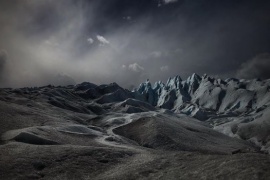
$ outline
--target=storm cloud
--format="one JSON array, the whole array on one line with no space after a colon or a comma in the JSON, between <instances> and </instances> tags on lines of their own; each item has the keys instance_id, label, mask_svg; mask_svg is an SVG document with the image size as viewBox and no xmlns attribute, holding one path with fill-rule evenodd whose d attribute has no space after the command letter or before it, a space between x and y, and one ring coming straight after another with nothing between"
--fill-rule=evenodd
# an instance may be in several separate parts
<instances>
[{"instance_id":1,"label":"storm cloud","mask_svg":"<svg viewBox=\"0 0 270 180\"><path fill-rule=\"evenodd\" d=\"M188 1L180 0L176 1L150 0L95 0L91 1L83 0L66 0L52 1L19 0L9 1L0 1L0 49L5 49L8 54L8 62L2 60L2 78L0 82L1 87L39 86L49 84L57 84L56 77L65 77L67 84L88 81L98 84L116 82L125 87L135 86L147 79L154 81L161 80L165 81L170 76L180 75L184 78L195 72L199 74L205 73L216 76L225 77L239 75L245 63L258 54L270 51L270 37L269 33L270 27L270 1L227 1L219 2L211 0L207 1ZM258 67L258 71L263 71Z\"/></svg>"}]
</instances>

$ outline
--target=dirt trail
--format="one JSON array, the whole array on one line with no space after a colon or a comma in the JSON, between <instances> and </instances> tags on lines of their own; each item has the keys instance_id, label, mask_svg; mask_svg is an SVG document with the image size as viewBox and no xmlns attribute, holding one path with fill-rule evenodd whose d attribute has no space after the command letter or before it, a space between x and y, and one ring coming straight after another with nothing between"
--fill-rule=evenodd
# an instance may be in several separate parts
<instances>
[{"instance_id":1,"label":"dirt trail","mask_svg":"<svg viewBox=\"0 0 270 180\"><path fill-rule=\"evenodd\" d=\"M107 135L102 136L95 139L97 142L108 146L111 146L119 148L125 148L130 150L139 151L145 151L145 149L138 145L138 143L119 135L114 133L113 130L122 126L124 126L140 118L142 116L138 116L138 114L128 114L123 117L121 117L125 119L125 122L122 124L118 125L114 125L108 128L107 131ZM152 112L150 113L142 113L144 114L148 114L153 117L153 116L157 116L157 114L156 112ZM115 118L110 118L113 119L121 118L119 117L113 117ZM107 120L108 122L110 119ZM145 118L145 115L144 116Z\"/></svg>"},{"instance_id":2,"label":"dirt trail","mask_svg":"<svg viewBox=\"0 0 270 180\"><path fill-rule=\"evenodd\" d=\"M141 117L141 116L137 117L133 117L138 115L130 114L129 114L124 117L126 121L123 124L119 125L115 125L107 129L107 135L106 135L102 137L98 137L96 140L97 142L105 145L114 147L118 148L122 148L130 150L135 153L135 157L134 155L128 162L122 163L103 173L99 176L94 179L105 179L103 178L110 179L114 179L118 177L123 177L123 175L128 171L123 171L123 169L137 169L140 167L152 162L157 159L157 155L151 151L153 151L154 150L140 146L135 142L131 140L121 136L114 133L113 130L119 127L124 126ZM157 114L157 113L152 113L148 115L154 116L158 115ZM112 140L107 140L110 139L113 138Z\"/></svg>"}]
</instances>

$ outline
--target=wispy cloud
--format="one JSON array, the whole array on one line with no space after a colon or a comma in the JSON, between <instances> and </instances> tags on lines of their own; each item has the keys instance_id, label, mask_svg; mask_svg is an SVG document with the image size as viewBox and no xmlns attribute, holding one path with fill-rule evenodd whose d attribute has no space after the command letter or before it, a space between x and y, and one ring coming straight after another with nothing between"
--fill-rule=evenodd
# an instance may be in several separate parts
<instances>
[{"instance_id":1,"label":"wispy cloud","mask_svg":"<svg viewBox=\"0 0 270 180\"><path fill-rule=\"evenodd\" d=\"M99 45L103 45L110 44L110 42L104 37L100 35L95 36L97 37L97 39L101 44Z\"/></svg>"},{"instance_id":2,"label":"wispy cloud","mask_svg":"<svg viewBox=\"0 0 270 180\"><path fill-rule=\"evenodd\" d=\"M94 42L94 40L92 38L88 38L87 41L89 44L93 44Z\"/></svg>"},{"instance_id":3,"label":"wispy cloud","mask_svg":"<svg viewBox=\"0 0 270 180\"><path fill-rule=\"evenodd\" d=\"M179 0L164 0L162 1L166 4L170 3L174 3L178 1Z\"/></svg>"},{"instance_id":4,"label":"wispy cloud","mask_svg":"<svg viewBox=\"0 0 270 180\"><path fill-rule=\"evenodd\" d=\"M163 72L165 72L169 70L169 66L167 65L160 67L160 70Z\"/></svg>"},{"instance_id":5,"label":"wispy cloud","mask_svg":"<svg viewBox=\"0 0 270 180\"><path fill-rule=\"evenodd\" d=\"M137 63L132 63L134 64L130 64L128 67L129 70L136 72L140 72L144 71L144 68Z\"/></svg>"},{"instance_id":6,"label":"wispy cloud","mask_svg":"<svg viewBox=\"0 0 270 180\"><path fill-rule=\"evenodd\" d=\"M162 56L162 52L158 51L154 51L150 53L151 56L155 58L160 58Z\"/></svg>"}]
</instances>

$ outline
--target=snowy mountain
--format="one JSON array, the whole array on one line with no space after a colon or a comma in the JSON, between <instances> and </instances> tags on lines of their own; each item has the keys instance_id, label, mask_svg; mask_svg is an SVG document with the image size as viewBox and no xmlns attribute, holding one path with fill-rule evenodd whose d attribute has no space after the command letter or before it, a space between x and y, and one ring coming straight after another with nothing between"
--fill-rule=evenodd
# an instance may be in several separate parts
<instances>
[{"instance_id":1,"label":"snowy mountain","mask_svg":"<svg viewBox=\"0 0 270 180\"><path fill-rule=\"evenodd\" d=\"M141 84L138 89L135 90L136 93L143 95L145 101L146 101L152 105L171 110L175 112L179 112L194 116L199 119L203 120L208 118L212 115L231 114L235 114L239 115L245 113L253 113L259 111L268 107L270 100L270 80L266 80L262 81L257 79L251 80L240 80L231 78L226 80L218 79L205 75L201 77L195 73L186 80L183 80L178 76L168 79L167 83L156 82L153 87L149 81Z\"/></svg>"},{"instance_id":2,"label":"snowy mountain","mask_svg":"<svg viewBox=\"0 0 270 180\"><path fill-rule=\"evenodd\" d=\"M270 80L261 80L257 79L249 80L231 78L226 80L218 79L205 75L201 77L201 76L194 74L185 80L183 80L178 76L168 79L167 83L157 82L152 86L148 80L133 91L138 97L142 96L143 100L154 106L171 110L176 113L184 114L209 123L211 125L217 130L230 136L252 141L257 144L261 145L269 149L270 145L270 120L269 116L270 110Z\"/></svg>"}]
</instances>

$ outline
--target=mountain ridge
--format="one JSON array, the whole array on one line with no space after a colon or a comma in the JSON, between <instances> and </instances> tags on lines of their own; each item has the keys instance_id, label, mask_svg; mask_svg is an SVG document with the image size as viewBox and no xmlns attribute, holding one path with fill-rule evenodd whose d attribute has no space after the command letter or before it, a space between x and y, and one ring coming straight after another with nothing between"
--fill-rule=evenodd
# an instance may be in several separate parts
<instances>
[{"instance_id":1,"label":"mountain ridge","mask_svg":"<svg viewBox=\"0 0 270 180\"><path fill-rule=\"evenodd\" d=\"M200 76L194 73L193 75L188 77L186 80L182 80L180 76L176 76L172 78L169 78L166 84L159 81L152 86L149 80L143 83L136 89L132 92L142 95L144 100L154 106L172 110L176 112L191 114L190 109L198 110L198 108L204 112L204 109L206 109L219 114L222 113L251 113L250 111L264 108L269 106L270 100L270 80L261 80L257 79L249 80L230 78L224 80L211 77L207 75ZM207 118L207 113L206 111L202 117L197 116L198 119L203 120Z\"/></svg>"},{"instance_id":2,"label":"mountain ridge","mask_svg":"<svg viewBox=\"0 0 270 180\"><path fill-rule=\"evenodd\" d=\"M194 179L200 179L202 174L210 179L216 179L222 176L230 178L238 177L245 179L250 176L246 171L260 173L262 177L269 177L270 127L270 114L268 94L268 87L269 81L263 81L220 80L205 76L201 77L194 75L184 81L179 76L169 79L166 84L159 82L152 86L149 81L144 83L136 90L130 91L121 87L116 83L97 85L86 82L72 86L45 86L41 87L13 89L9 88L0 89L0 162L2 179L19 178L29 179L31 177L50 179L59 178L65 178L67 170L79 179L97 178L97 172L100 179L126 179L127 174L132 174L135 179L145 179L145 169L150 172L152 179L156 179L165 173L168 177L182 177L186 179L190 178L190 173L195 172ZM217 175L215 167L220 167L220 164L224 164ZM234 174L228 175L227 171L234 172ZM148 165L155 164L154 168Z\"/></svg>"}]
</instances>

